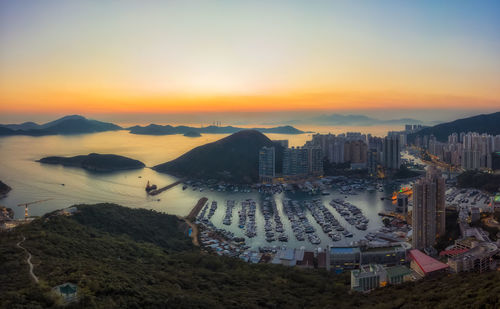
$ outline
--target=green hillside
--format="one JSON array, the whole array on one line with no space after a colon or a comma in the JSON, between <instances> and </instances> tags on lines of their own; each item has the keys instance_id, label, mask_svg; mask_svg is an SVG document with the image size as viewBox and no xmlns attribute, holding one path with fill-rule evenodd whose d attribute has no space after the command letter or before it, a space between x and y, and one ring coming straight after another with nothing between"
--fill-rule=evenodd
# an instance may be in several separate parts
<instances>
[{"instance_id":1,"label":"green hillside","mask_svg":"<svg viewBox=\"0 0 500 309\"><path fill-rule=\"evenodd\" d=\"M120 170L137 169L145 167L145 164L140 161L122 156L110 154L102 154L92 153L87 155L82 155L71 157L66 157L54 156L42 158L37 162L48 164L54 164L66 166L79 167L90 171L107 172Z\"/></svg>"},{"instance_id":2,"label":"green hillside","mask_svg":"<svg viewBox=\"0 0 500 309\"><path fill-rule=\"evenodd\" d=\"M81 212L71 217L47 215L12 232L0 232L0 308L60 308L60 302L50 294L50 288L65 282L72 282L78 285L80 292L80 301L65 308L454 308L493 308L500 302L500 273L446 275L399 286L382 288L369 294L349 294L349 275L336 275L319 270L306 270L266 264L253 265L234 259L215 256L204 253L191 246L185 232L185 226L175 217L148 210L136 210L108 204L78 206ZM30 280L23 250L16 247L23 234L26 238L22 245L33 255L34 271L41 281L38 285Z\"/></svg>"},{"instance_id":3,"label":"green hillside","mask_svg":"<svg viewBox=\"0 0 500 309\"><path fill-rule=\"evenodd\" d=\"M460 119L450 122L439 124L431 127L425 128L418 132L408 135L408 141L411 142L418 136L430 135L434 135L438 141L444 142L447 141L448 136L453 133L470 132L486 133L494 135L500 134L500 112L489 114L484 114L466 118Z\"/></svg>"},{"instance_id":4,"label":"green hillside","mask_svg":"<svg viewBox=\"0 0 500 309\"><path fill-rule=\"evenodd\" d=\"M258 166L259 150L265 146L274 146L276 150L276 168L278 173L282 164L283 147L274 143L262 133L254 130L245 130L236 133L212 143L206 144L195 148L176 159L153 167L155 171L167 173L180 177L184 177L208 179L217 179L229 181L236 183L250 183L258 181Z\"/></svg>"}]
</instances>

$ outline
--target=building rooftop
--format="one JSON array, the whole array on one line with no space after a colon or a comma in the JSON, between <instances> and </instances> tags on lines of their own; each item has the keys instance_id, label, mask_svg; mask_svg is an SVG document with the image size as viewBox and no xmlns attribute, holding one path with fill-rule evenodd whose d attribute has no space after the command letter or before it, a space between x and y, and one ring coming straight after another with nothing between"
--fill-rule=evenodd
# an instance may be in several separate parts
<instances>
[{"instance_id":1,"label":"building rooftop","mask_svg":"<svg viewBox=\"0 0 500 309\"><path fill-rule=\"evenodd\" d=\"M458 249L458 248L456 249L444 250L439 253L440 256L445 256L449 255L453 256L454 255L458 255L466 252L470 249Z\"/></svg>"},{"instance_id":2,"label":"building rooftop","mask_svg":"<svg viewBox=\"0 0 500 309\"><path fill-rule=\"evenodd\" d=\"M390 277L403 276L408 275L412 273L410 269L408 267L401 265L397 266L395 266L386 268L387 275Z\"/></svg>"},{"instance_id":3,"label":"building rooftop","mask_svg":"<svg viewBox=\"0 0 500 309\"><path fill-rule=\"evenodd\" d=\"M448 268L448 265L437 260L423 253L419 250L418 249L414 249L409 252L410 256L417 264L425 274L427 274L435 271L442 270Z\"/></svg>"},{"instance_id":4,"label":"building rooftop","mask_svg":"<svg viewBox=\"0 0 500 309\"><path fill-rule=\"evenodd\" d=\"M294 249L292 248L288 248L285 250L281 250L280 253L280 259L289 260L293 260L295 256Z\"/></svg>"},{"instance_id":5,"label":"building rooftop","mask_svg":"<svg viewBox=\"0 0 500 309\"><path fill-rule=\"evenodd\" d=\"M330 252L333 254L350 254L359 252L359 248L357 247L332 247Z\"/></svg>"}]
</instances>

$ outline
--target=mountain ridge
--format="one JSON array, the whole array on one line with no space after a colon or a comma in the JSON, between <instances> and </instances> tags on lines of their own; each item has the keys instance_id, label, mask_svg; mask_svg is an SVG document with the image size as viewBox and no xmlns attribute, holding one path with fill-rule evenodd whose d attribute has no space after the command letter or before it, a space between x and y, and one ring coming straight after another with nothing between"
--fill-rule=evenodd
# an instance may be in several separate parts
<instances>
[{"instance_id":1,"label":"mountain ridge","mask_svg":"<svg viewBox=\"0 0 500 309\"><path fill-rule=\"evenodd\" d=\"M185 177L224 180L239 183L252 183L258 181L258 154L260 149L265 146L274 146L276 151L276 165L277 169L281 166L280 161L282 157L283 147L278 144L273 142L263 134L255 130L243 130L214 142L199 146L171 161L154 166L153 169L158 172L168 173L180 177Z\"/></svg>"},{"instance_id":2,"label":"mountain ridge","mask_svg":"<svg viewBox=\"0 0 500 309\"><path fill-rule=\"evenodd\" d=\"M308 133L288 125L269 128L253 128L249 129L231 126L226 126L222 127L218 126L210 126L199 128L182 125L177 126L167 125L150 124L146 126L142 126L138 125L127 128L131 134L148 135L165 135L184 134L191 132L202 134L230 134L245 130L255 130L264 133L289 134L299 134Z\"/></svg>"},{"instance_id":3,"label":"mountain ridge","mask_svg":"<svg viewBox=\"0 0 500 309\"><path fill-rule=\"evenodd\" d=\"M408 141L411 142L418 136L430 135L434 135L438 141L445 142L451 133L472 132L485 133L495 135L500 134L500 111L495 113L475 115L475 116L458 119L453 121L439 124L431 127L425 128L417 132L408 135Z\"/></svg>"},{"instance_id":4,"label":"mountain ridge","mask_svg":"<svg viewBox=\"0 0 500 309\"><path fill-rule=\"evenodd\" d=\"M13 135L43 136L48 135L65 135L78 134L93 133L109 131L121 130L121 127L112 123L103 122L96 120L88 119L80 115L69 115L41 125L33 122L25 122L21 124L10 124L4 125L0 124L0 135L6 136Z\"/></svg>"}]
</instances>

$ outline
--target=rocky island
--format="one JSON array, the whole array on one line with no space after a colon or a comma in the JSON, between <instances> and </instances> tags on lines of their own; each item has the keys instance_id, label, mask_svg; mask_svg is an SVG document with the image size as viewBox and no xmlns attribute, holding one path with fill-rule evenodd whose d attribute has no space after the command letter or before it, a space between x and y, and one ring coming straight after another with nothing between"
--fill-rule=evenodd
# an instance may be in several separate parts
<instances>
[{"instance_id":1,"label":"rocky island","mask_svg":"<svg viewBox=\"0 0 500 309\"><path fill-rule=\"evenodd\" d=\"M183 136L188 137L201 137L201 134L198 132L193 131L189 131L185 133L184 132Z\"/></svg>"},{"instance_id":2,"label":"rocky island","mask_svg":"<svg viewBox=\"0 0 500 309\"><path fill-rule=\"evenodd\" d=\"M79 167L87 170L99 172L108 172L122 170L139 169L145 167L145 164L140 161L118 155L108 154L102 154L92 153L88 155L82 155L71 157L52 156L43 158L37 162L48 164L56 164L66 166Z\"/></svg>"},{"instance_id":3,"label":"rocky island","mask_svg":"<svg viewBox=\"0 0 500 309\"><path fill-rule=\"evenodd\" d=\"M0 197L2 197L6 195L11 189L11 187L10 187L6 184L1 181L0 182Z\"/></svg>"},{"instance_id":4,"label":"rocky island","mask_svg":"<svg viewBox=\"0 0 500 309\"><path fill-rule=\"evenodd\" d=\"M105 122L89 119L79 115L71 115L43 124L39 124L32 122L27 122L20 124L0 124L0 136L20 135L35 136L58 135L62 135L83 134L92 133L121 130L121 127L112 123Z\"/></svg>"},{"instance_id":5,"label":"rocky island","mask_svg":"<svg viewBox=\"0 0 500 309\"><path fill-rule=\"evenodd\" d=\"M206 179L215 179L233 182L234 183L252 183L258 181L258 163L259 150L265 146L269 147L274 146L276 150L277 170L281 165L284 148L280 145L275 143L263 134L255 130L243 130L214 142L197 147L188 152L176 159L153 167L155 171L167 173L180 177L184 177Z\"/></svg>"},{"instance_id":6,"label":"rocky island","mask_svg":"<svg viewBox=\"0 0 500 309\"><path fill-rule=\"evenodd\" d=\"M161 125L151 124L147 126L135 126L128 128L131 134L148 135L163 135L184 134L190 132L195 132L201 134L232 134L240 131L249 130L244 128L229 126L210 126L199 128L181 125L182 126ZM296 134L311 133L302 131L292 126L277 126L279 127L265 128L255 128L249 129L264 133L268 133L283 134L294 135Z\"/></svg>"}]
</instances>

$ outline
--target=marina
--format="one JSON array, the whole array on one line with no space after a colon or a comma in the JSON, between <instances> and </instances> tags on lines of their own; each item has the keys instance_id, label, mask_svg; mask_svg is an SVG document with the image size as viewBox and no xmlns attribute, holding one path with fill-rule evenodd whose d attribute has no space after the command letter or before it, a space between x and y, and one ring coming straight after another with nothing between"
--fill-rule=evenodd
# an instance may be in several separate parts
<instances>
[{"instance_id":1,"label":"marina","mask_svg":"<svg viewBox=\"0 0 500 309\"><path fill-rule=\"evenodd\" d=\"M106 153L120 145L125 145L132 140L136 147L124 150L116 154L137 158L151 166L177 156L199 144L219 139L224 135L204 135L202 140L185 139L181 136L165 136L157 137L133 135L120 131L70 137L74 143L68 143L66 137L5 137L0 153L11 163L0 165L5 179L13 188L7 197L1 200L1 204L8 207L27 201L52 198L51 202L38 205L30 210L30 215L37 216L75 204L107 202L114 203L128 207L152 209L183 217L188 216L193 207L201 198L206 197L207 201L201 208L199 214L210 221L216 229L222 228L245 240L245 244L256 250L260 247L286 245L290 247L309 249L330 244L343 245L362 239L371 232L376 232L383 227L382 220L378 213L396 211L392 200L381 200L407 184L402 182L387 183L382 181L332 176L292 183L259 184L253 185L232 184L213 180L181 179L149 169L120 171L104 174L91 172L76 168L40 164L34 160L41 156L50 156L54 147L64 149L70 154L92 151ZM361 230L352 225L329 204L334 199L341 199L358 207L369 221L366 225L366 230ZM314 210L321 205L327 208L340 225L330 224L333 230L327 233L314 216L308 205ZM155 196L148 195L144 190L148 181L161 187L165 184L175 185ZM291 145L300 145L311 137L274 134L272 138L290 140ZM19 207L11 207L14 211L14 217L21 220L25 213ZM162 144L181 145L185 148L172 148L172 152L166 153ZM90 150L81 145L101 145ZM330 220L328 214L321 210L324 220ZM28 139L30 143L14 142ZM112 141L106 143L101 140Z\"/></svg>"}]
</instances>

